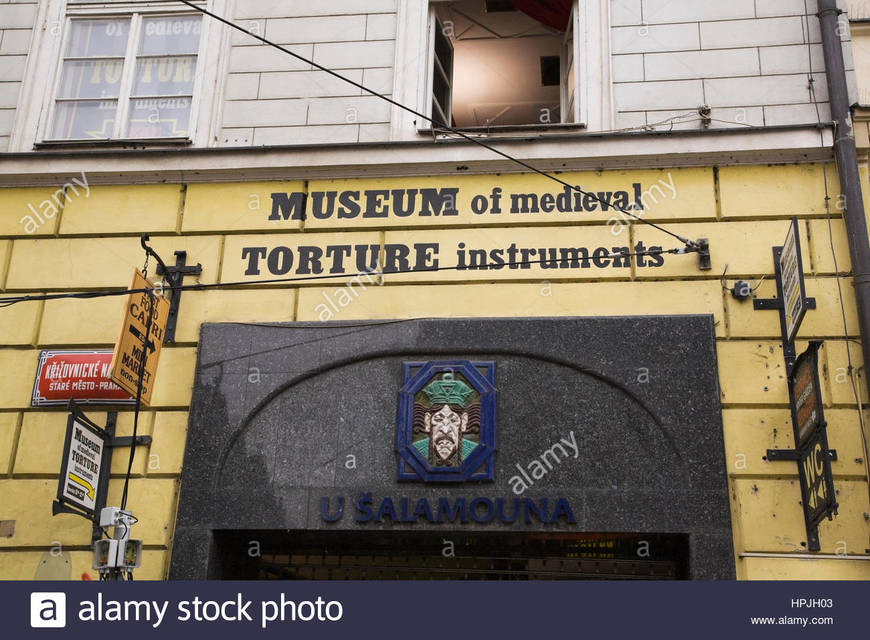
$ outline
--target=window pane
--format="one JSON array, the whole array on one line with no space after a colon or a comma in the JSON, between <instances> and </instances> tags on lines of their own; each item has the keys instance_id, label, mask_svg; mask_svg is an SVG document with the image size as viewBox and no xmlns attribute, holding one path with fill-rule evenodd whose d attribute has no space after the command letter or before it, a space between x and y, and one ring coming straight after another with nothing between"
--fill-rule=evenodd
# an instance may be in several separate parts
<instances>
[{"instance_id":1,"label":"window pane","mask_svg":"<svg viewBox=\"0 0 870 640\"><path fill-rule=\"evenodd\" d=\"M68 60L63 62L63 71L58 93L58 98L118 98L123 68L124 59L96 59L84 61Z\"/></svg>"},{"instance_id":2,"label":"window pane","mask_svg":"<svg viewBox=\"0 0 870 640\"><path fill-rule=\"evenodd\" d=\"M188 132L192 99L189 95L165 98L144 98L131 100L129 128L127 136L131 138L173 137L187 136Z\"/></svg>"},{"instance_id":3,"label":"window pane","mask_svg":"<svg viewBox=\"0 0 870 640\"><path fill-rule=\"evenodd\" d=\"M448 38L444 33L444 29L440 21L436 21L435 44L435 55L441 63L446 73L451 74L453 65L453 49Z\"/></svg>"},{"instance_id":4,"label":"window pane","mask_svg":"<svg viewBox=\"0 0 870 640\"><path fill-rule=\"evenodd\" d=\"M113 100L103 101L71 102L60 102L56 104L52 137L56 139L104 139L112 137L117 107L117 101Z\"/></svg>"},{"instance_id":5,"label":"window pane","mask_svg":"<svg viewBox=\"0 0 870 640\"><path fill-rule=\"evenodd\" d=\"M82 20L72 20L70 28L69 40L67 46L66 57L98 57L125 56L130 29L130 19L118 19Z\"/></svg>"},{"instance_id":6,"label":"window pane","mask_svg":"<svg viewBox=\"0 0 870 640\"><path fill-rule=\"evenodd\" d=\"M446 114L449 109L450 97L450 90L446 82L440 74L436 73L433 83L433 96Z\"/></svg>"},{"instance_id":7,"label":"window pane","mask_svg":"<svg viewBox=\"0 0 870 640\"><path fill-rule=\"evenodd\" d=\"M196 58L192 56L169 56L156 58L143 58L138 60L133 95L169 95L192 94L196 68Z\"/></svg>"},{"instance_id":8,"label":"window pane","mask_svg":"<svg viewBox=\"0 0 870 640\"><path fill-rule=\"evenodd\" d=\"M139 55L194 53L198 52L201 23L201 16L168 16L144 19L142 25L142 32L139 51Z\"/></svg>"}]
</instances>

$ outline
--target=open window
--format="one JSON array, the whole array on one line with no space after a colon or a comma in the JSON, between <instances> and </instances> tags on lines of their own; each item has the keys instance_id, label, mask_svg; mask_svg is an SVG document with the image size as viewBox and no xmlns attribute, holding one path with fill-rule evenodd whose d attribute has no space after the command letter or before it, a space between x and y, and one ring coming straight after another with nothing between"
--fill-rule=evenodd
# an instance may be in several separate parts
<instances>
[{"instance_id":1,"label":"open window","mask_svg":"<svg viewBox=\"0 0 870 640\"><path fill-rule=\"evenodd\" d=\"M430 2L429 26L430 60L427 87L431 87L431 117L438 123L463 128L485 128L563 124L583 125L578 90L580 86L579 17L576 0L455 0Z\"/></svg>"}]
</instances>

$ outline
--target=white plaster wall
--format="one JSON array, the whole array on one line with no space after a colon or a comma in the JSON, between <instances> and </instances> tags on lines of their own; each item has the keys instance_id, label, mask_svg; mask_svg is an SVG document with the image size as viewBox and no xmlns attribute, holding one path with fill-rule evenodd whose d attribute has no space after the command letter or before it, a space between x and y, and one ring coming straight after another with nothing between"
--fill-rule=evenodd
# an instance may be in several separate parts
<instances>
[{"instance_id":1,"label":"white plaster wall","mask_svg":"<svg viewBox=\"0 0 870 640\"><path fill-rule=\"evenodd\" d=\"M0 0L0 152L6 151L8 147L17 105L33 28L36 18L38 0Z\"/></svg>"}]
</instances>

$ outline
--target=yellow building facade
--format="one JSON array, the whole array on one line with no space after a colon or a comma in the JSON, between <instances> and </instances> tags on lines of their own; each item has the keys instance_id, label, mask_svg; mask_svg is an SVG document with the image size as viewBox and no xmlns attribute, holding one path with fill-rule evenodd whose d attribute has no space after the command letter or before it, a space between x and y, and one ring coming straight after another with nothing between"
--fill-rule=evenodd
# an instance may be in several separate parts
<instances>
[{"instance_id":1,"label":"yellow building facade","mask_svg":"<svg viewBox=\"0 0 870 640\"><path fill-rule=\"evenodd\" d=\"M587 202L589 210L559 212L560 186L542 176L477 170L458 172L446 162L425 175L361 176L318 178L244 181L197 179L144 184L133 175L87 182L87 171L63 186L3 187L0 194L0 284L4 296L127 288L133 268L143 266L139 233L150 232L154 248L168 261L174 251L187 250L188 264L201 263L202 274L184 284L240 283L281 278L339 277L183 292L176 342L163 348L152 401L140 420L140 433L152 436L151 446L137 447L128 505L140 520L134 535L145 541L144 559L136 579L164 579L168 576L200 325L205 322L338 321L440 317L614 316L708 314L714 317L736 574L739 579L870 579L870 531L866 446L858 411L867 401L846 239L838 198L837 169L831 162L815 162L567 171L558 177L608 199L642 197L642 216L685 238L710 240L712 270L699 270L697 254L607 259L604 254L681 246L679 242L646 224L628 224L619 213ZM30 408L38 356L42 349L112 348L124 305L121 297L23 302L0 310L0 516L12 534L0 539L0 577L91 579L90 523L73 515L51 516L66 422L66 410ZM793 447L787 388L777 313L753 310L752 300L737 300L729 291L739 279L751 283L756 298L775 297L771 247L781 245L793 215L799 220L807 294L817 300L798 333L798 352L812 339L824 340L819 364L830 444L839 453L833 469L839 514L820 526L821 552L808 553L796 463L765 460L766 449ZM575 264L528 264L511 269L445 268L487 260L540 262L536 254L521 249L585 247ZM369 247L383 273L381 281L359 280L357 254L329 251L332 246ZM115 451L108 504L118 503L129 449ZM455 199L441 197L429 212L422 193L451 188ZM132 410L120 407L118 434L131 434ZM304 218L291 208L292 194L306 194L309 210ZM98 423L104 422L106 407L85 411ZM494 189L500 189L502 213L492 213ZM528 213L509 213L533 193ZM853 394L849 357L853 363L859 398Z\"/></svg>"}]
</instances>

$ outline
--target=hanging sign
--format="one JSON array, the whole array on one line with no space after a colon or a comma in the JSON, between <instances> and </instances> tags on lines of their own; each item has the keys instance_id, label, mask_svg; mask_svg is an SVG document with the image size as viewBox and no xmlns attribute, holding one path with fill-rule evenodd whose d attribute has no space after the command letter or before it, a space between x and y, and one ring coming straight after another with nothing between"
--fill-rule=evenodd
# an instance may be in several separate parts
<instances>
[{"instance_id":1,"label":"hanging sign","mask_svg":"<svg viewBox=\"0 0 870 640\"><path fill-rule=\"evenodd\" d=\"M71 398L80 404L130 404L135 402L129 393L114 383L109 377L112 354L112 350L65 350L55 351L45 350L40 353L31 401L31 407L58 405L66 405Z\"/></svg>"},{"instance_id":2,"label":"hanging sign","mask_svg":"<svg viewBox=\"0 0 870 640\"><path fill-rule=\"evenodd\" d=\"M146 407L150 405L156 371L170 309L170 302L157 293L140 292L131 294L127 298L121 330L114 350L110 371L111 379L135 398L141 373L142 382L141 401ZM137 269L134 274L130 289L135 290L155 288L145 278L143 273Z\"/></svg>"},{"instance_id":3,"label":"hanging sign","mask_svg":"<svg viewBox=\"0 0 870 640\"><path fill-rule=\"evenodd\" d=\"M56 500L64 505L71 506L85 512L88 516L92 516L96 510L101 482L101 473L108 470L103 463L106 445L109 435L83 416L74 411L69 415L64 446L64 450Z\"/></svg>"},{"instance_id":4,"label":"hanging sign","mask_svg":"<svg viewBox=\"0 0 870 640\"><path fill-rule=\"evenodd\" d=\"M794 435L796 446L804 514L810 546L818 548L818 537L817 526L826 517L831 518L837 509L831 466L832 454L828 445L818 374L818 352L821 342L812 341L806 351L798 356L789 379L789 388Z\"/></svg>"},{"instance_id":5,"label":"hanging sign","mask_svg":"<svg viewBox=\"0 0 870 640\"><path fill-rule=\"evenodd\" d=\"M792 343L808 307L804 283L800 243L797 218L793 217L778 259L778 272L784 308L785 328L785 340Z\"/></svg>"},{"instance_id":6,"label":"hanging sign","mask_svg":"<svg viewBox=\"0 0 870 640\"><path fill-rule=\"evenodd\" d=\"M823 411L817 371L817 347L811 346L797 358L790 380L795 433L797 437L796 441L799 448L803 447L816 432L823 427Z\"/></svg>"}]
</instances>

